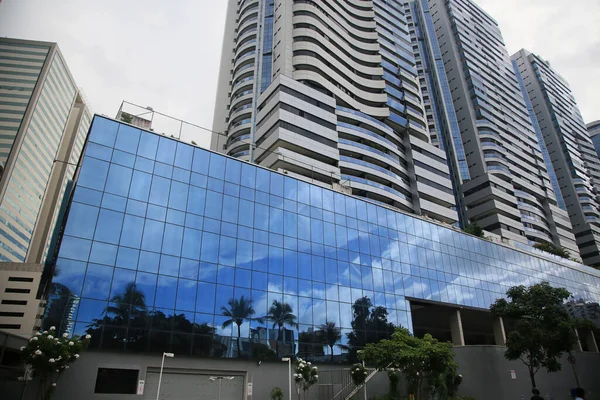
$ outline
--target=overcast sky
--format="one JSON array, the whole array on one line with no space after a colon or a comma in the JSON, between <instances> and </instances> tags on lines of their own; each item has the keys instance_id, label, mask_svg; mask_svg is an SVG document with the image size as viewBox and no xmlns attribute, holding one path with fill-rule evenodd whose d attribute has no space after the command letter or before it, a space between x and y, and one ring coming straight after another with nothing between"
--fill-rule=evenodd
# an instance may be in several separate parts
<instances>
[{"instance_id":1,"label":"overcast sky","mask_svg":"<svg viewBox=\"0 0 600 400\"><path fill-rule=\"evenodd\" d=\"M4 36L57 42L78 85L83 88L94 112L114 117L123 99L130 101L205 127L211 128L226 6L227 0L2 0L0 4L0 36ZM600 118L600 0L572 0L565 4L564 0L477 0L499 23L510 54L524 47L547 59L571 84L585 120L589 122ZM208 141L207 136L195 138L199 144Z\"/></svg>"}]
</instances>

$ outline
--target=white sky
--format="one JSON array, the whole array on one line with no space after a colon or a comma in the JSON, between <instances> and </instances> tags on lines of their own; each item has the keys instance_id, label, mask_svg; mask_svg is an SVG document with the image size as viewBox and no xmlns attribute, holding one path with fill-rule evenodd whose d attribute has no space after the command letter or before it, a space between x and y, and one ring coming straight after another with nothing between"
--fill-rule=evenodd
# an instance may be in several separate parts
<instances>
[{"instance_id":1,"label":"white sky","mask_svg":"<svg viewBox=\"0 0 600 400\"><path fill-rule=\"evenodd\" d=\"M114 117L123 99L208 128L212 127L212 121L227 0L0 0L0 36L57 42L78 85L83 88L94 112ZM600 0L572 0L567 3L562 0L476 0L500 25L510 54L524 47L550 61L553 67L569 81L577 99L584 118L588 122L600 118ZM208 143L209 137L193 138L200 144Z\"/></svg>"}]
</instances>

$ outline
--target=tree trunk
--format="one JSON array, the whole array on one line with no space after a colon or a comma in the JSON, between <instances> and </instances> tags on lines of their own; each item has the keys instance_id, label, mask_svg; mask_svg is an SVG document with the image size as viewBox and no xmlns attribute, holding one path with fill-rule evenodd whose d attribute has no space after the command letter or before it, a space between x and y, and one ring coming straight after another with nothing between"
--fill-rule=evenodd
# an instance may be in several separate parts
<instances>
[{"instance_id":1,"label":"tree trunk","mask_svg":"<svg viewBox=\"0 0 600 400\"><path fill-rule=\"evenodd\" d=\"M238 358L242 356L241 347L241 331L240 324L237 324L238 332L237 345L238 343Z\"/></svg>"},{"instance_id":2,"label":"tree trunk","mask_svg":"<svg viewBox=\"0 0 600 400\"><path fill-rule=\"evenodd\" d=\"M536 384L535 377L535 373L532 366L528 366L529 373L532 385L532 389L537 387Z\"/></svg>"}]
</instances>

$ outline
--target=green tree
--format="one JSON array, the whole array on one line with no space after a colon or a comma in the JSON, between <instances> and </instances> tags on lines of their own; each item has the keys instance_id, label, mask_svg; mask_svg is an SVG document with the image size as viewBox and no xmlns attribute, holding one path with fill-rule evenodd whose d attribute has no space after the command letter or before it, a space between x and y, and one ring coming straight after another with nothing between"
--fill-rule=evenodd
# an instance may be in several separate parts
<instances>
[{"instance_id":1,"label":"green tree","mask_svg":"<svg viewBox=\"0 0 600 400\"><path fill-rule=\"evenodd\" d=\"M222 328L225 328L234 324L237 326L237 333L238 357L241 356L241 326L244 320L253 320L252 316L256 313L253 307L253 300L247 299L242 295L239 299L232 298L228 301L229 309L224 306L221 307L222 315L230 318L222 323Z\"/></svg>"},{"instance_id":2,"label":"green tree","mask_svg":"<svg viewBox=\"0 0 600 400\"><path fill-rule=\"evenodd\" d=\"M357 352L369 343L374 343L384 339L389 339L394 332L395 326L387 320L388 313L386 308L381 306L373 307L371 300L367 297L363 297L356 300L352 307L353 313L353 319L351 323L352 328L352 332L347 334L348 340L349 360L353 362L357 360Z\"/></svg>"},{"instance_id":3,"label":"green tree","mask_svg":"<svg viewBox=\"0 0 600 400\"><path fill-rule=\"evenodd\" d=\"M122 112L121 115L121 121L126 123L131 124L133 118L132 115L129 114L125 112Z\"/></svg>"},{"instance_id":4,"label":"green tree","mask_svg":"<svg viewBox=\"0 0 600 400\"><path fill-rule=\"evenodd\" d=\"M404 372L410 387L416 394L418 400L422 399L422 394L424 382L436 379L449 370L455 371L457 366L453 359L452 344L441 342L427 334L422 338L414 337L406 328L397 328L390 339L384 339L377 343L369 343L360 355L366 363L380 369L398 368Z\"/></svg>"},{"instance_id":5,"label":"green tree","mask_svg":"<svg viewBox=\"0 0 600 400\"><path fill-rule=\"evenodd\" d=\"M53 325L48 331L39 332L30 338L26 346L21 347L21 352L26 364L31 368L34 377L38 377L41 388L40 393L40 400L48 400L52 399L57 383L59 379L66 369L80 357L80 355L89 345L91 336L87 335L82 338L76 336L69 338L69 334L65 333L61 336L54 336L58 334L56 329Z\"/></svg>"},{"instance_id":6,"label":"green tree","mask_svg":"<svg viewBox=\"0 0 600 400\"><path fill-rule=\"evenodd\" d=\"M555 246L554 244L548 242L544 242L542 243L538 243L533 246L535 248L558 256L564 258L569 259L570 257L570 253L564 248Z\"/></svg>"},{"instance_id":7,"label":"green tree","mask_svg":"<svg viewBox=\"0 0 600 400\"><path fill-rule=\"evenodd\" d=\"M284 395L282 389L278 387L275 387L271 390L270 395L270 399L273 400L282 400L284 399Z\"/></svg>"},{"instance_id":8,"label":"green tree","mask_svg":"<svg viewBox=\"0 0 600 400\"><path fill-rule=\"evenodd\" d=\"M285 325L295 328L299 325L296 323L297 317L293 314L293 310L290 304L274 300L268 311L267 315L262 318L262 319L273 322L272 328L278 327L278 334L276 344L276 354L279 359L279 342L283 341L282 330Z\"/></svg>"},{"instance_id":9,"label":"green tree","mask_svg":"<svg viewBox=\"0 0 600 400\"><path fill-rule=\"evenodd\" d=\"M484 232L482 228L476 223L475 222L465 226L464 231L465 232L472 235L482 238L484 238Z\"/></svg>"},{"instance_id":10,"label":"green tree","mask_svg":"<svg viewBox=\"0 0 600 400\"><path fill-rule=\"evenodd\" d=\"M341 340L342 336L340 328L336 327L335 322L327 321L320 326L319 330L322 336L323 342L325 345L329 346L331 352L331 356L330 360L333 362L334 356L333 349L337 342Z\"/></svg>"},{"instance_id":11,"label":"green tree","mask_svg":"<svg viewBox=\"0 0 600 400\"><path fill-rule=\"evenodd\" d=\"M111 314L125 322L144 314L147 311L145 294L141 291L137 289L134 282L129 282L126 286L123 292L112 297L109 301L115 305L109 305L105 310L106 314Z\"/></svg>"},{"instance_id":12,"label":"green tree","mask_svg":"<svg viewBox=\"0 0 600 400\"><path fill-rule=\"evenodd\" d=\"M531 381L532 387L536 388L535 375L543 367L549 372L556 372L562 368L559 360L563 353L571 351L576 341L576 335L574 329L574 321L564 306L565 301L570 297L570 293L564 288L553 288L547 281L527 287L522 285L510 288L507 292L508 302L505 298L497 300L490 308L493 316L502 317L515 321L516 325L514 329L507 334L505 358L509 360L521 360L528 370Z\"/></svg>"}]
</instances>

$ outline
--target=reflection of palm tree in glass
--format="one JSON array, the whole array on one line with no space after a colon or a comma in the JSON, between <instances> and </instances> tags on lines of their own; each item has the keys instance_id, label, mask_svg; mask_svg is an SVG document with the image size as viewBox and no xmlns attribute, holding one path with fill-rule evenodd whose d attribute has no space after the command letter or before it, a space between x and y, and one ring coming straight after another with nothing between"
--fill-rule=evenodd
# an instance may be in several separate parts
<instances>
[{"instance_id":1,"label":"reflection of palm tree in glass","mask_svg":"<svg viewBox=\"0 0 600 400\"><path fill-rule=\"evenodd\" d=\"M323 343L330 347L331 353L331 361L333 362L334 355L333 352L333 348L338 341L342 339L341 329L336 326L335 322L327 321L321 325L319 329L322 335Z\"/></svg>"},{"instance_id":2,"label":"reflection of palm tree in glass","mask_svg":"<svg viewBox=\"0 0 600 400\"><path fill-rule=\"evenodd\" d=\"M274 300L266 316L262 318L273 323L273 330L277 325L278 329L278 334L276 344L276 354L279 359L279 341L283 341L282 332L284 325L287 325L293 328L297 327L299 325L295 322L297 318L293 313L293 310L290 304L281 302Z\"/></svg>"},{"instance_id":3,"label":"reflection of palm tree in glass","mask_svg":"<svg viewBox=\"0 0 600 400\"><path fill-rule=\"evenodd\" d=\"M223 329L235 323L237 326L238 335L237 336L238 356L241 356L241 325L246 319L250 321L255 313L253 306L253 300L247 299L242 295L239 300L233 298L228 301L229 309L224 306L221 307L222 315L229 318L229 319L223 322L222 327Z\"/></svg>"},{"instance_id":4,"label":"reflection of palm tree in glass","mask_svg":"<svg viewBox=\"0 0 600 400\"><path fill-rule=\"evenodd\" d=\"M146 303L145 294L141 291L137 289L134 281L127 284L123 293L113 296L109 301L115 305L110 305L105 309L106 314L111 314L115 315L115 318L119 318L124 322L138 317L146 313Z\"/></svg>"}]
</instances>

